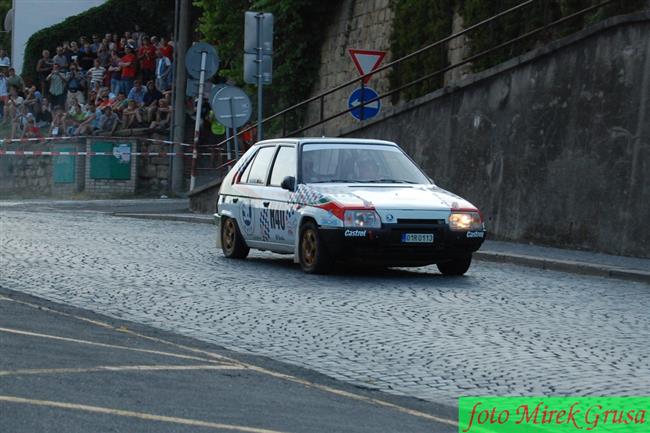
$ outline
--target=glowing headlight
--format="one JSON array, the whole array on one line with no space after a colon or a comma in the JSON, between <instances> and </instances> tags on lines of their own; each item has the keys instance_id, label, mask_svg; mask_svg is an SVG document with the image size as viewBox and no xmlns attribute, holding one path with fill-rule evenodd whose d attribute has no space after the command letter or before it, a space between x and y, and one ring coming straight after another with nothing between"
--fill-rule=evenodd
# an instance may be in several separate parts
<instances>
[{"instance_id":1,"label":"glowing headlight","mask_svg":"<svg viewBox=\"0 0 650 433\"><path fill-rule=\"evenodd\" d=\"M381 222L378 214L373 210L347 210L344 214L344 226L347 227L370 228L381 228Z\"/></svg>"},{"instance_id":2,"label":"glowing headlight","mask_svg":"<svg viewBox=\"0 0 650 433\"><path fill-rule=\"evenodd\" d=\"M452 212L449 218L449 225L451 230L458 231L483 230L483 224L480 216L478 212Z\"/></svg>"}]
</instances>

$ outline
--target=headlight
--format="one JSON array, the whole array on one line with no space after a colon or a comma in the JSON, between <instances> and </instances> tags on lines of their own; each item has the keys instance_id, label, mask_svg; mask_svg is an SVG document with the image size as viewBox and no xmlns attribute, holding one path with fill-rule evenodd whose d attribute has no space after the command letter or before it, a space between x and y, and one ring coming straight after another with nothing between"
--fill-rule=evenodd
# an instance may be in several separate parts
<instances>
[{"instance_id":1,"label":"headlight","mask_svg":"<svg viewBox=\"0 0 650 433\"><path fill-rule=\"evenodd\" d=\"M344 226L347 227L372 228L381 228L381 222L378 214L373 210L347 210L344 214Z\"/></svg>"},{"instance_id":2,"label":"headlight","mask_svg":"<svg viewBox=\"0 0 650 433\"><path fill-rule=\"evenodd\" d=\"M458 231L466 231L483 230L483 224L480 216L478 212L452 212L449 218L449 225L451 230Z\"/></svg>"}]
</instances>

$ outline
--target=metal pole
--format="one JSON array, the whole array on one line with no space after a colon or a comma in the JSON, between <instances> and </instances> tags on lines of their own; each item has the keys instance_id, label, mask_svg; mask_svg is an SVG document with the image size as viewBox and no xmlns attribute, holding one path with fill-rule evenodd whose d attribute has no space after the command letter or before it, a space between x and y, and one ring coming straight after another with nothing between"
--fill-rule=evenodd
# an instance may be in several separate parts
<instances>
[{"instance_id":1,"label":"metal pole","mask_svg":"<svg viewBox=\"0 0 650 433\"><path fill-rule=\"evenodd\" d=\"M230 138L231 140L230 132L230 128L226 127L226 136L227 144L226 142L227 148L226 146L227 152L227 160L231 160L232 156L231 151L231 143Z\"/></svg>"},{"instance_id":2,"label":"metal pole","mask_svg":"<svg viewBox=\"0 0 650 433\"><path fill-rule=\"evenodd\" d=\"M231 119L231 126L233 130L234 146L235 153L235 157L238 161L239 157L239 150L237 134L237 129L235 123L235 116L233 104L233 99L231 96L229 99L229 103Z\"/></svg>"},{"instance_id":3,"label":"metal pole","mask_svg":"<svg viewBox=\"0 0 650 433\"><path fill-rule=\"evenodd\" d=\"M257 97L258 107L257 130L257 137L260 142L263 138L262 122L263 114L263 86L262 75L263 57L262 38L264 13L259 13L256 15L257 23L257 81L258 93Z\"/></svg>"},{"instance_id":4,"label":"metal pole","mask_svg":"<svg viewBox=\"0 0 650 433\"><path fill-rule=\"evenodd\" d=\"M202 112L203 95L207 54L204 50L201 54L201 65L199 81L198 96L195 120L194 137L192 149L191 179L190 184L190 191L194 190L196 183L196 170L198 155L198 144L202 119L201 110Z\"/></svg>"},{"instance_id":5,"label":"metal pole","mask_svg":"<svg viewBox=\"0 0 650 433\"><path fill-rule=\"evenodd\" d=\"M184 142L185 126L185 109L184 104L186 95L185 90L186 73L185 68L185 58L188 42L189 14L190 10L190 0L180 0L179 9L179 22L174 49L175 57L175 78L173 90L174 94L173 117L172 131L174 144L173 149L176 155L173 157L173 161L171 177L172 181L172 191L180 194L183 190L183 155L183 148L179 143Z\"/></svg>"}]
</instances>

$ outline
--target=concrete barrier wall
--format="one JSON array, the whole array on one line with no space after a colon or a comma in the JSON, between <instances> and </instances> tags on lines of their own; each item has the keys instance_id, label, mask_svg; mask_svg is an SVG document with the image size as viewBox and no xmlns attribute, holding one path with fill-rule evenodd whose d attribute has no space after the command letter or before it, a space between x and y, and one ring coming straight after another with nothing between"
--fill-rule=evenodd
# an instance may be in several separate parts
<instances>
[{"instance_id":1,"label":"concrete barrier wall","mask_svg":"<svg viewBox=\"0 0 650 433\"><path fill-rule=\"evenodd\" d=\"M650 60L650 11L609 19L581 32L471 77L400 107L394 107L364 126L339 130L339 135L396 140L443 187L464 196L482 209L492 238L645 257L650 257Z\"/></svg>"}]
</instances>

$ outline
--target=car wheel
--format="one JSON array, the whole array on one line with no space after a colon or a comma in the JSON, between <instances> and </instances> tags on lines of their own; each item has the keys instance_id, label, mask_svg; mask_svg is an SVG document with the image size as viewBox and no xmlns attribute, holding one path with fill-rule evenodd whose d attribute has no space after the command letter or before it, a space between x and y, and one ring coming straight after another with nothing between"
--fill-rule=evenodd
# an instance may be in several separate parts
<instances>
[{"instance_id":1,"label":"car wheel","mask_svg":"<svg viewBox=\"0 0 650 433\"><path fill-rule=\"evenodd\" d=\"M302 225L300 232L299 253L299 260L304 273L321 274L329 272L331 270L333 262L321 239L316 225L313 222L309 221Z\"/></svg>"},{"instance_id":2,"label":"car wheel","mask_svg":"<svg viewBox=\"0 0 650 433\"><path fill-rule=\"evenodd\" d=\"M465 274L469 268L471 263L471 253L468 256L436 264L440 272L445 275L455 276L459 276Z\"/></svg>"},{"instance_id":3,"label":"car wheel","mask_svg":"<svg viewBox=\"0 0 650 433\"><path fill-rule=\"evenodd\" d=\"M222 225L221 236L222 250L226 258L232 258L241 259L246 258L250 250L246 244L239 230L235 219L231 218L226 218Z\"/></svg>"}]
</instances>

